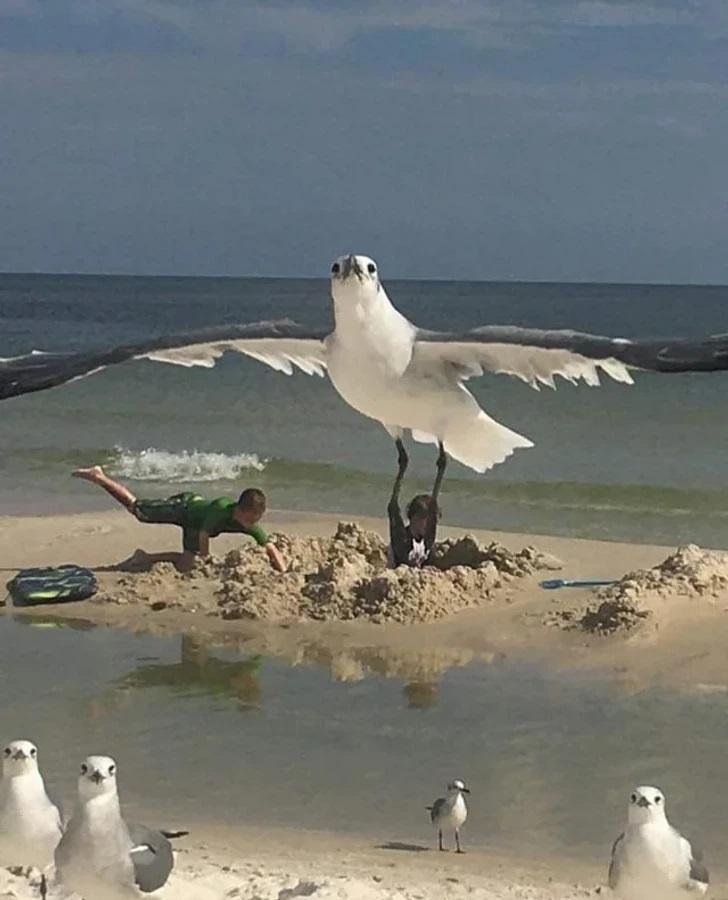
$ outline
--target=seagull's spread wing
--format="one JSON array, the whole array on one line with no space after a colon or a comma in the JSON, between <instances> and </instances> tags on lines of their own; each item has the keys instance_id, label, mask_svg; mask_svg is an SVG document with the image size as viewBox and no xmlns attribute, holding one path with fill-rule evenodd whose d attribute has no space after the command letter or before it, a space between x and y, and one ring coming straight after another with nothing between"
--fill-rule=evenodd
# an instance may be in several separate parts
<instances>
[{"instance_id":1,"label":"seagull's spread wing","mask_svg":"<svg viewBox=\"0 0 728 900\"><path fill-rule=\"evenodd\" d=\"M166 882L172 870L174 863L172 848L170 842L162 832L150 829L145 826L131 823L128 828L134 846L132 852L132 859L134 866L136 883L141 890L148 893L161 888Z\"/></svg>"},{"instance_id":2,"label":"seagull's spread wing","mask_svg":"<svg viewBox=\"0 0 728 900\"><path fill-rule=\"evenodd\" d=\"M212 367L225 352L238 351L289 375L295 366L308 374L323 375L326 365L325 329L307 328L289 320L279 320L240 325L221 326L160 337L108 350L73 353L45 353L36 351L20 357L0 359L0 400L45 389L86 376L109 366L129 360L143 358L190 367L195 366Z\"/></svg>"},{"instance_id":3,"label":"seagull's spread wing","mask_svg":"<svg viewBox=\"0 0 728 900\"><path fill-rule=\"evenodd\" d=\"M608 884L611 890L616 888L620 880L621 866L621 860L624 838L625 836L623 832L616 840L613 846L608 875Z\"/></svg>"},{"instance_id":4,"label":"seagull's spread wing","mask_svg":"<svg viewBox=\"0 0 728 900\"><path fill-rule=\"evenodd\" d=\"M630 341L564 330L525 329L512 326L486 326L462 332L418 331L412 365L424 370L445 366L460 380L491 372L514 376L537 388L542 384L554 387L554 378L558 376L573 382L582 380L591 385L598 385L600 370L617 381L632 383L630 368L669 372L728 370L728 334L716 335L697 340L648 340Z\"/></svg>"}]
</instances>

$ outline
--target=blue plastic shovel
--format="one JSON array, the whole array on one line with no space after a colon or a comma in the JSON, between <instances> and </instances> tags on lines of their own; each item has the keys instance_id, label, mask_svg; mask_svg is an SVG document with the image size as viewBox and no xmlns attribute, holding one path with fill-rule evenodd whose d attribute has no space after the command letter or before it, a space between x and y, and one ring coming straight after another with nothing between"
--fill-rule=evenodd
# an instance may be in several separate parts
<instances>
[{"instance_id":1,"label":"blue plastic shovel","mask_svg":"<svg viewBox=\"0 0 728 900\"><path fill-rule=\"evenodd\" d=\"M563 588L588 588L608 586L616 583L616 580L577 580L553 579L540 582L540 586L544 589L549 590L553 590Z\"/></svg>"}]
</instances>

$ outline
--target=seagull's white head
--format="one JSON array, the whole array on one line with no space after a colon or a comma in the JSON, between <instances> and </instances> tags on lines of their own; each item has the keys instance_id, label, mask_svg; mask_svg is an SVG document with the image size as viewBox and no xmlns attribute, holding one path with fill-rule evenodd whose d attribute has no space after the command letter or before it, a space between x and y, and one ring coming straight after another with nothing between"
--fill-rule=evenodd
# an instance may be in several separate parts
<instances>
[{"instance_id":1,"label":"seagull's white head","mask_svg":"<svg viewBox=\"0 0 728 900\"><path fill-rule=\"evenodd\" d=\"M642 786L634 789L630 797L628 816L629 823L633 825L641 825L663 821L665 817L665 798L663 793L657 788L649 786Z\"/></svg>"},{"instance_id":2,"label":"seagull's white head","mask_svg":"<svg viewBox=\"0 0 728 900\"><path fill-rule=\"evenodd\" d=\"M333 263L331 269L331 279L332 295L335 302L348 305L376 298L381 288L379 277L378 268L375 262L367 256L359 255L349 255L338 257Z\"/></svg>"},{"instance_id":3,"label":"seagull's white head","mask_svg":"<svg viewBox=\"0 0 728 900\"><path fill-rule=\"evenodd\" d=\"M10 778L29 774L38 771L38 765L37 761L38 753L36 746L28 740L17 740L11 742L4 747L2 752L3 758L3 776Z\"/></svg>"},{"instance_id":4,"label":"seagull's white head","mask_svg":"<svg viewBox=\"0 0 728 900\"><path fill-rule=\"evenodd\" d=\"M449 794L464 793L470 793L470 790L466 787L464 782L460 779L456 779L448 783L447 790Z\"/></svg>"},{"instance_id":5,"label":"seagull's white head","mask_svg":"<svg viewBox=\"0 0 728 900\"><path fill-rule=\"evenodd\" d=\"M116 794L117 790L116 775L116 763L112 758L104 756L88 756L81 765L78 783L79 796L83 800L89 800L99 796Z\"/></svg>"}]
</instances>

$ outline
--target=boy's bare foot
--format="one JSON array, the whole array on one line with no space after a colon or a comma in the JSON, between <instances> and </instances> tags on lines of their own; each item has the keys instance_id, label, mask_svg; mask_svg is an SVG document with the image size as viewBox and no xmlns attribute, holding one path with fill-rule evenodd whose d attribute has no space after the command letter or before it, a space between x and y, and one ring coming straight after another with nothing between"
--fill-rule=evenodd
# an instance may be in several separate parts
<instances>
[{"instance_id":1,"label":"boy's bare foot","mask_svg":"<svg viewBox=\"0 0 728 900\"><path fill-rule=\"evenodd\" d=\"M99 464L94 466L85 468L78 468L72 472L72 476L95 483L104 478L105 474L102 467Z\"/></svg>"}]
</instances>

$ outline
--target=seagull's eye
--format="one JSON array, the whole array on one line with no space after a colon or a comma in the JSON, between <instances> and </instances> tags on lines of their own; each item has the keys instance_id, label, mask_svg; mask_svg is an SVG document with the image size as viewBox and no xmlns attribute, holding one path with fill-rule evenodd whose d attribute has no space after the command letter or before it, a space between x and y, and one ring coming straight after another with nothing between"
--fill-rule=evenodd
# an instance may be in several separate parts
<instances>
[{"instance_id":1,"label":"seagull's eye","mask_svg":"<svg viewBox=\"0 0 728 900\"><path fill-rule=\"evenodd\" d=\"M88 770L88 767L85 763L81 765L81 773L83 774L87 774Z\"/></svg>"},{"instance_id":2,"label":"seagull's eye","mask_svg":"<svg viewBox=\"0 0 728 900\"><path fill-rule=\"evenodd\" d=\"M12 748L9 747L5 748L4 753L5 756L8 757L11 755L11 749Z\"/></svg>"},{"instance_id":3,"label":"seagull's eye","mask_svg":"<svg viewBox=\"0 0 728 900\"><path fill-rule=\"evenodd\" d=\"M654 800L655 803L657 804L661 803L662 798L660 796L656 796Z\"/></svg>"},{"instance_id":4,"label":"seagull's eye","mask_svg":"<svg viewBox=\"0 0 728 900\"><path fill-rule=\"evenodd\" d=\"M631 801L632 803L636 803L638 798L637 799L637 795L633 793L631 796Z\"/></svg>"},{"instance_id":5,"label":"seagull's eye","mask_svg":"<svg viewBox=\"0 0 728 900\"><path fill-rule=\"evenodd\" d=\"M368 272L371 274L375 274L376 272L376 268L375 264L371 263L369 263L367 267Z\"/></svg>"},{"instance_id":6,"label":"seagull's eye","mask_svg":"<svg viewBox=\"0 0 728 900\"><path fill-rule=\"evenodd\" d=\"M36 748L32 748L30 752L31 757L36 757L37 755L37 750Z\"/></svg>"},{"instance_id":7,"label":"seagull's eye","mask_svg":"<svg viewBox=\"0 0 728 900\"><path fill-rule=\"evenodd\" d=\"M332 265L331 273L335 274L339 274L340 270L340 266L338 262Z\"/></svg>"}]
</instances>

